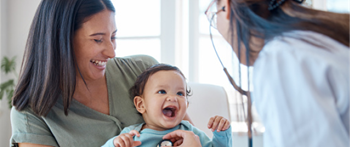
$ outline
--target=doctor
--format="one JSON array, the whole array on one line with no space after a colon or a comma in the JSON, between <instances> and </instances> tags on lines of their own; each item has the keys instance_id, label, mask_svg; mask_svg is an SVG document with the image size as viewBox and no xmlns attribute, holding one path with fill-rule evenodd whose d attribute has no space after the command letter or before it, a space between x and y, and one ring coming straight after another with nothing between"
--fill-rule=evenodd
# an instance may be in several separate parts
<instances>
[{"instance_id":1,"label":"doctor","mask_svg":"<svg viewBox=\"0 0 350 147\"><path fill-rule=\"evenodd\" d=\"M209 6L206 12L212 27L216 28L231 46L242 64L254 67L252 98L266 129L264 136L264 147L349 147L349 141L349 25L349 14L341 14L322 11L307 8L301 5L302 1L296 0L214 0ZM192 135L188 132L176 132L165 137L174 136L178 137ZM187 147L191 143L195 143L196 139L187 139L182 145ZM212 8L217 9L211 13Z\"/></svg>"}]
</instances>

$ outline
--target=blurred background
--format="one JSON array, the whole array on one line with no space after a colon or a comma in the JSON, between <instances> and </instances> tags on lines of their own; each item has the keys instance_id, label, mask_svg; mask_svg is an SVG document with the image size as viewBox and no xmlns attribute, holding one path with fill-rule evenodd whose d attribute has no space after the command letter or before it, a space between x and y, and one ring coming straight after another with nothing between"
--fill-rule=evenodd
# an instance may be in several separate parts
<instances>
[{"instance_id":1,"label":"blurred background","mask_svg":"<svg viewBox=\"0 0 350 147\"><path fill-rule=\"evenodd\" d=\"M189 82L196 82L221 86L225 88L229 96L229 100L231 108L231 121L238 124L232 130L244 135L246 130L241 118L243 110L240 105L240 95L234 91L226 77L212 47L209 35L209 24L204 13L211 0L122 0L112 0L116 9L116 21L118 30L117 35L117 44L116 55L120 57L135 54L146 54L152 56L160 62L176 65L182 70ZM1 0L0 5L0 58L6 57L10 58L16 56L16 63L15 69L18 74L30 25L35 12L41 0ZM223 62L235 80L239 82L238 63L236 56L232 52L230 47L214 28L212 31L215 45ZM11 135L10 116L10 111L6 97L0 100L0 146L9 146L9 140ZM311 7L322 10L344 13L349 13L349 0L307 0L305 6ZM247 69L252 75L253 69L241 65L241 83L243 89L247 89ZM5 75L1 70L0 83L16 77L12 75ZM262 134L264 130L260 125L258 116L254 113L256 126ZM234 146L246 146L245 143L234 142Z\"/></svg>"}]
</instances>

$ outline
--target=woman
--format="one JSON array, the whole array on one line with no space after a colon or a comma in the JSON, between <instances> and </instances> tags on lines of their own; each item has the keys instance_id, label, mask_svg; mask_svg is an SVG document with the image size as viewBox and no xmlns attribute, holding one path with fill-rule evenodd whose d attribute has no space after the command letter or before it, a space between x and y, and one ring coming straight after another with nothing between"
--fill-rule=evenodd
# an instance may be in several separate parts
<instances>
[{"instance_id":1,"label":"woman","mask_svg":"<svg viewBox=\"0 0 350 147\"><path fill-rule=\"evenodd\" d=\"M342 147L349 146L349 47L349 14L340 14L310 9L301 5L302 0L215 0L210 7L215 7L220 11L214 12L214 16L209 18L221 34L232 47L239 60L243 64L254 67L252 98L265 127L264 142L264 147L326 147L333 146Z\"/></svg>"},{"instance_id":2,"label":"woman","mask_svg":"<svg viewBox=\"0 0 350 147\"><path fill-rule=\"evenodd\" d=\"M103 145L108 139L120 133L123 128L132 124L143 122L142 116L136 110L130 95L129 90L140 73L147 68L158 62L149 56L133 56L122 58L114 58L116 45L115 40L116 30L114 8L110 0L43 0L40 4L33 20L26 47L19 80L14 94L13 103L14 107L11 111L11 121L12 129L11 146L29 147L34 146L89 146L94 147Z\"/></svg>"},{"instance_id":3,"label":"woman","mask_svg":"<svg viewBox=\"0 0 350 147\"><path fill-rule=\"evenodd\" d=\"M299 5L304 0L214 0L208 8L216 7L218 11L212 13L206 12L212 26L216 28L231 46L242 64L254 67L252 98L265 127L264 140L264 147L349 147L349 141L349 52L349 14L340 14L310 9ZM183 131L170 133L166 138L180 138L193 137L183 142L182 147L199 146L194 137L193 133ZM191 143L197 143L197 145L191 145Z\"/></svg>"}]
</instances>

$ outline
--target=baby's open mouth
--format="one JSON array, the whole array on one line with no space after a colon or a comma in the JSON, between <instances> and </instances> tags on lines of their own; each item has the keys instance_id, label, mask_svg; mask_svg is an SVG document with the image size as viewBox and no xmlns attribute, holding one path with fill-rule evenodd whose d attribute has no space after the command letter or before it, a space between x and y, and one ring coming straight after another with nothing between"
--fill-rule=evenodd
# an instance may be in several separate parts
<instances>
[{"instance_id":1,"label":"baby's open mouth","mask_svg":"<svg viewBox=\"0 0 350 147\"><path fill-rule=\"evenodd\" d=\"M162 110L162 111L165 116L170 117L174 117L176 113L177 108L174 106L170 106L165 108Z\"/></svg>"}]
</instances>

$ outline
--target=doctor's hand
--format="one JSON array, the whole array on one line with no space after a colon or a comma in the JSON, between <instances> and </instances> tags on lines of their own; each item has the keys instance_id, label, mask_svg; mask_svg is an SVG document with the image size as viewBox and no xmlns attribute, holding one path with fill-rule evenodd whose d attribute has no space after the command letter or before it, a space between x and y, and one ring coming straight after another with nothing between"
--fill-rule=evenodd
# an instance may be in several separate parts
<instances>
[{"instance_id":1,"label":"doctor's hand","mask_svg":"<svg viewBox=\"0 0 350 147\"><path fill-rule=\"evenodd\" d=\"M113 142L114 146L117 147L132 147L141 145L141 142L139 141L135 141L133 140L133 136L135 136L135 135L139 137L140 137L140 135L138 131L134 130L133 130L128 133L121 134L114 139Z\"/></svg>"},{"instance_id":2,"label":"doctor's hand","mask_svg":"<svg viewBox=\"0 0 350 147\"><path fill-rule=\"evenodd\" d=\"M230 126L230 122L225 118L221 116L213 116L215 117L211 117L208 124L208 128L211 129L211 130L213 133L216 129L217 131L218 132L227 130Z\"/></svg>"},{"instance_id":3,"label":"doctor's hand","mask_svg":"<svg viewBox=\"0 0 350 147\"><path fill-rule=\"evenodd\" d=\"M179 147L202 147L200 141L199 137L192 132L190 131L180 130L176 130L163 136L163 139L170 139L173 143L174 141L174 146Z\"/></svg>"}]
</instances>

